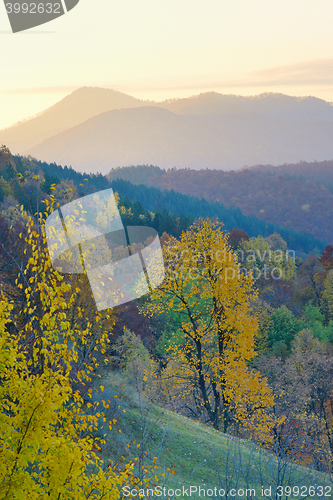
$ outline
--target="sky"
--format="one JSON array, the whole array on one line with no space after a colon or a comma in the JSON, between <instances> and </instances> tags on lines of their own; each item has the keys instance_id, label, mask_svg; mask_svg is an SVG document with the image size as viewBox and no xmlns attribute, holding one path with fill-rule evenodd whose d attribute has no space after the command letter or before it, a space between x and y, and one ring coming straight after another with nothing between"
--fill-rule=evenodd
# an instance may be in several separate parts
<instances>
[{"instance_id":1,"label":"sky","mask_svg":"<svg viewBox=\"0 0 333 500\"><path fill-rule=\"evenodd\" d=\"M0 1L0 129L39 113L79 87L88 86L111 88L141 98L155 100L196 95L202 92L214 91L226 94L255 95L265 92L277 92L298 96L311 95L333 102L333 2L329 0L250 0L169 0L165 2L158 0L82 0L67 14L36 28L12 34L4 3Z\"/></svg>"}]
</instances>

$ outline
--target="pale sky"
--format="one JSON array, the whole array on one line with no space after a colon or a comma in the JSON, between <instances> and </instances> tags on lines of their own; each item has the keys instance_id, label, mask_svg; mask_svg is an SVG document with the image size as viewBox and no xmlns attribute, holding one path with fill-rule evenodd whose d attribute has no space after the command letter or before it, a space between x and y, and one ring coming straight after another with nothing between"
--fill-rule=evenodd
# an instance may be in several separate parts
<instances>
[{"instance_id":1,"label":"pale sky","mask_svg":"<svg viewBox=\"0 0 333 500\"><path fill-rule=\"evenodd\" d=\"M278 92L298 96L312 95L333 102L333 0L193 0L111 0L81 0L75 8L65 15L40 27L12 35L4 4L0 1L0 129L35 114L50 106L78 87L85 86L98 86L111 88L145 99L160 100L172 97L184 97L212 90L226 94L255 95L264 92Z\"/></svg>"}]
</instances>

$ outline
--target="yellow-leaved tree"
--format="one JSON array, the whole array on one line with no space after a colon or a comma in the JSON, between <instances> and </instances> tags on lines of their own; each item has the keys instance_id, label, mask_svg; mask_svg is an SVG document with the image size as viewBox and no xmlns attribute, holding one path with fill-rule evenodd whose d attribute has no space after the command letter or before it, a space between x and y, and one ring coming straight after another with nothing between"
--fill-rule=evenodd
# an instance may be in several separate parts
<instances>
[{"instance_id":1,"label":"yellow-leaved tree","mask_svg":"<svg viewBox=\"0 0 333 500\"><path fill-rule=\"evenodd\" d=\"M101 430L101 425L112 427L106 416L109 401L103 401L99 409L97 404L86 403L77 388L91 381L91 373L97 368L108 341L108 331L99 325L103 324L103 315L97 312L88 318L82 306L77 304L77 297L81 290L52 268L47 250L43 228L46 216L53 210L49 207L45 214L39 213L39 227L29 218L26 238L26 252L29 257L16 282L23 296L19 312L4 294L0 299L0 500L24 500L115 499L120 497L120 488L126 482L134 480L131 471L133 463L118 469L110 462L106 463L102 460L100 451L104 443L105 429ZM75 307L77 314L72 314Z\"/></svg>"},{"instance_id":2,"label":"yellow-leaved tree","mask_svg":"<svg viewBox=\"0 0 333 500\"><path fill-rule=\"evenodd\" d=\"M179 242L172 237L164 247L164 256L166 277L162 285L151 294L149 302L144 308L147 315L166 312L178 318L174 337L169 348L169 356L167 365L161 373L159 383L171 386L173 391L187 400L192 397L195 402L206 414L212 425L217 429L228 430L246 430L261 439L269 439L271 422L270 410L273 404L273 396L266 382L259 373L249 369L248 363L255 355L255 338L258 328L257 319L250 314L250 302L257 297L252 277L239 272L239 265L236 254L229 248L227 234L222 231L220 223L205 220L200 220L181 235Z\"/></svg>"}]
</instances>

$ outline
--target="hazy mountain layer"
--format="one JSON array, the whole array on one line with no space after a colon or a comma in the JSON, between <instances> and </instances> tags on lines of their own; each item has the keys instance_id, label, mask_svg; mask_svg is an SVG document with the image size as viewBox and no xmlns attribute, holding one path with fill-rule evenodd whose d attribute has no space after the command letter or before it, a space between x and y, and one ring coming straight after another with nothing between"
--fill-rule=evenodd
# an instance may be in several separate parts
<instances>
[{"instance_id":1,"label":"hazy mountain layer","mask_svg":"<svg viewBox=\"0 0 333 500\"><path fill-rule=\"evenodd\" d=\"M148 103L119 92L96 88L81 88L35 118L0 132L0 143L4 143L15 152L31 154L39 159L73 166L76 170L107 173L111 168L125 165L154 164L164 168L185 168L238 169L245 165L269 164L281 164L286 162L311 161L320 161L333 158L333 105L313 97L303 98L290 97L280 94L263 94L253 97L223 95L212 92L185 99L175 99L157 103Z\"/></svg>"},{"instance_id":2,"label":"hazy mountain layer","mask_svg":"<svg viewBox=\"0 0 333 500\"><path fill-rule=\"evenodd\" d=\"M36 145L45 139L81 123L94 116L111 109L132 108L146 104L146 103L126 94L112 90L99 88L84 87L75 91L51 107L41 113L37 116L0 131L0 143L6 144L10 148L13 153L20 153Z\"/></svg>"},{"instance_id":3,"label":"hazy mountain layer","mask_svg":"<svg viewBox=\"0 0 333 500\"><path fill-rule=\"evenodd\" d=\"M164 168L183 168L238 169L245 165L293 162L306 159L312 161L333 158L333 121L314 119L294 119L268 116L262 113L247 111L235 113L205 114L200 115L178 114L156 107L141 107L136 109L113 110L93 118L77 126L47 140L27 152L34 157L50 162L55 161L61 164L70 164L77 170L107 173L111 168L125 165L154 164Z\"/></svg>"},{"instance_id":4,"label":"hazy mountain layer","mask_svg":"<svg viewBox=\"0 0 333 500\"><path fill-rule=\"evenodd\" d=\"M279 118L306 119L333 120L333 104L314 97L293 97L286 95L275 93L265 93L255 96L246 97L233 95L225 95L214 92L209 92L188 98L168 100L157 104L173 112L181 114L193 114L197 115L208 114L231 114L249 112L261 113L267 116Z\"/></svg>"}]
</instances>

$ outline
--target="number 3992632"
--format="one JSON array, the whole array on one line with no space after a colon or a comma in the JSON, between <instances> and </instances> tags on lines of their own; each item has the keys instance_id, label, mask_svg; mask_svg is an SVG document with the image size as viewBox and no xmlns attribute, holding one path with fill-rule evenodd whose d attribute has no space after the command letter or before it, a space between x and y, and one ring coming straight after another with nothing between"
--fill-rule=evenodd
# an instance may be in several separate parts
<instances>
[{"instance_id":1,"label":"number 3992632","mask_svg":"<svg viewBox=\"0 0 333 500\"><path fill-rule=\"evenodd\" d=\"M21 3L13 3L9 2L5 4L8 15L13 13L17 14L21 13L26 14L41 14L45 13L52 14L61 14L61 6L60 2L40 2L38 3L30 2L19 4Z\"/></svg>"}]
</instances>

